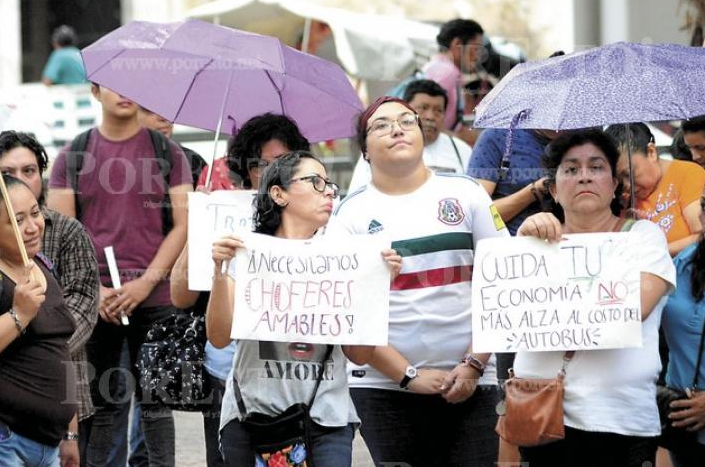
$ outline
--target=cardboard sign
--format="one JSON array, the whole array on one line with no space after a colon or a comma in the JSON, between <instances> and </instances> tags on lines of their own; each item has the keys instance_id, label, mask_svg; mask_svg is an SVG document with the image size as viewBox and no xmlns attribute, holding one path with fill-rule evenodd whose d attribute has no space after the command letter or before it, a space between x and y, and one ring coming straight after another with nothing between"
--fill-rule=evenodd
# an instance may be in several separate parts
<instances>
[{"instance_id":1,"label":"cardboard sign","mask_svg":"<svg viewBox=\"0 0 705 467\"><path fill-rule=\"evenodd\" d=\"M316 237L310 240L287 240L265 235L250 234L243 238L246 247L238 250L234 269L235 293L233 327L231 335L234 339L333 344L386 345L388 341L388 327L390 271L381 254L381 250L389 247L389 243L371 236L331 236Z\"/></svg>"},{"instance_id":2,"label":"cardboard sign","mask_svg":"<svg viewBox=\"0 0 705 467\"><path fill-rule=\"evenodd\" d=\"M189 205L188 212L188 265L189 269L188 279L189 289L196 291L210 291L212 284L214 264L212 260L212 247L214 240L229 233L238 232L251 232L253 211L252 203L255 191L241 191L216 191L209 194L197 192L189 193L188 201Z\"/></svg>"},{"instance_id":3,"label":"cardboard sign","mask_svg":"<svg viewBox=\"0 0 705 467\"><path fill-rule=\"evenodd\" d=\"M641 347L640 271L638 265L638 243L631 233L570 234L558 244L550 244L534 238L522 237L483 240L478 243L474 261L472 295L473 350L477 352L502 352L601 349L635 347Z\"/></svg>"}]
</instances>

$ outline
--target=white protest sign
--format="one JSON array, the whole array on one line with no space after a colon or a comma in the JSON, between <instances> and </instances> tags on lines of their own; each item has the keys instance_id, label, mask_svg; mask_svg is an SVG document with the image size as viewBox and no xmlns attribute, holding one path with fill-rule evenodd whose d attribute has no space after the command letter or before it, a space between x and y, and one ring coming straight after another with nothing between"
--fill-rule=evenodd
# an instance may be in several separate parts
<instances>
[{"instance_id":1,"label":"white protest sign","mask_svg":"<svg viewBox=\"0 0 705 467\"><path fill-rule=\"evenodd\" d=\"M638 243L631 233L568 234L560 243L549 244L534 238L523 237L488 239L478 242L474 263L472 286L472 311L473 351L478 352L506 352L624 348L641 346L640 271L638 265Z\"/></svg>"},{"instance_id":2,"label":"white protest sign","mask_svg":"<svg viewBox=\"0 0 705 467\"><path fill-rule=\"evenodd\" d=\"M389 248L389 243L372 236L322 236L307 240L289 240L252 233L244 238L246 248L237 249L235 270L235 309L231 337L238 339L329 344L386 345L388 341L388 327L390 271L380 252L384 248Z\"/></svg>"},{"instance_id":3,"label":"white protest sign","mask_svg":"<svg viewBox=\"0 0 705 467\"><path fill-rule=\"evenodd\" d=\"M212 259L212 247L214 240L228 233L237 232L250 232L252 228L252 217L253 213L252 202L255 191L216 191L209 194L197 192L189 193L188 202L188 282L190 290L199 291L207 291L211 290L214 265Z\"/></svg>"}]
</instances>

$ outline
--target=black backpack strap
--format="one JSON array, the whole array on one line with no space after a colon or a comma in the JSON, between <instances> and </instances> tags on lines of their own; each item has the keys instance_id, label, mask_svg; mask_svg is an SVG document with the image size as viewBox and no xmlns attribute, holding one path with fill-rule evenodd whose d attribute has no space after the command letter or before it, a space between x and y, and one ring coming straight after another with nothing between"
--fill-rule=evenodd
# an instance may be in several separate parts
<instances>
[{"instance_id":1,"label":"black backpack strap","mask_svg":"<svg viewBox=\"0 0 705 467\"><path fill-rule=\"evenodd\" d=\"M67 178L70 182L74 192L75 202L75 217L80 220L80 209L78 183L78 176L83 164L85 152L92 129L88 129L77 136L72 140L67 156L66 162Z\"/></svg>"},{"instance_id":2,"label":"black backpack strap","mask_svg":"<svg viewBox=\"0 0 705 467\"><path fill-rule=\"evenodd\" d=\"M165 191L161 214L162 214L162 230L165 237L170 232L173 226L173 220L172 205L169 194L170 182L170 175L172 167L172 162L169 142L166 136L159 132L150 129L149 132L158 166L165 183Z\"/></svg>"}]
</instances>

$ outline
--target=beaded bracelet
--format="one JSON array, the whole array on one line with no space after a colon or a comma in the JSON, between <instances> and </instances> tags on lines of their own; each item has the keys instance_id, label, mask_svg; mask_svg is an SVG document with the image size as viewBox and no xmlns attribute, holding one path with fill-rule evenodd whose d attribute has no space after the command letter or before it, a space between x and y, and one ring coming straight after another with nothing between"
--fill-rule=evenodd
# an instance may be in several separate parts
<instances>
[{"instance_id":1,"label":"beaded bracelet","mask_svg":"<svg viewBox=\"0 0 705 467\"><path fill-rule=\"evenodd\" d=\"M16 327L20 336L24 334L26 332L26 328L22 326L22 324L14 308L10 308L9 313L10 315L13 319Z\"/></svg>"}]
</instances>

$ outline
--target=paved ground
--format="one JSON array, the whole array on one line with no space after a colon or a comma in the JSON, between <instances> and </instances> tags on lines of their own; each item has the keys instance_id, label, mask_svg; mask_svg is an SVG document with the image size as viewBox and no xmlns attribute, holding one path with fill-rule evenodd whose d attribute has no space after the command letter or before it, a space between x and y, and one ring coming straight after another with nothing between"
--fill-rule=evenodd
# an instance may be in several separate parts
<instances>
[{"instance_id":1,"label":"paved ground","mask_svg":"<svg viewBox=\"0 0 705 467\"><path fill-rule=\"evenodd\" d=\"M176 434L176 467L205 467L205 448L201 413L175 412ZM353 467L372 467L372 463L365 445L359 435L355 440L353 448Z\"/></svg>"}]
</instances>

